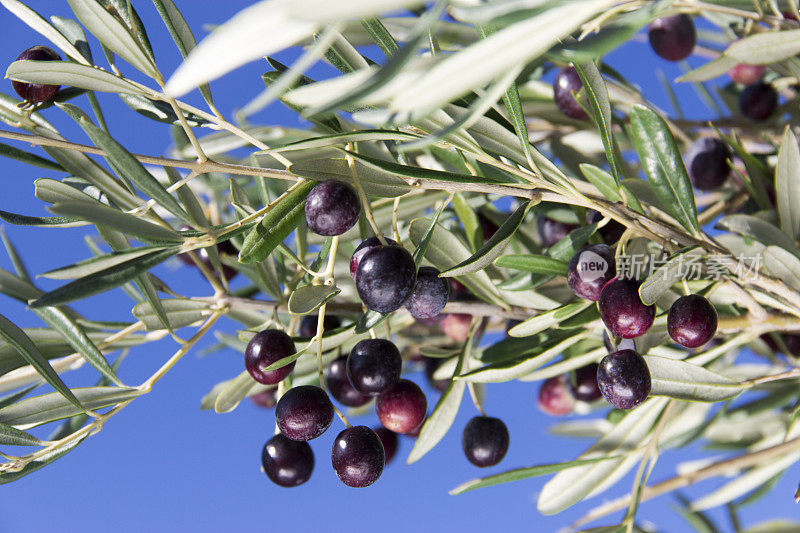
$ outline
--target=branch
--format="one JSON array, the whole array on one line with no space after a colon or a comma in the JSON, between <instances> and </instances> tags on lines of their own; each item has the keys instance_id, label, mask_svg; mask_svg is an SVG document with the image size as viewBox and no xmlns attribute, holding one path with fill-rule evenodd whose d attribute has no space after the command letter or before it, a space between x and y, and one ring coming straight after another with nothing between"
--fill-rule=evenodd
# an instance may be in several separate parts
<instances>
[{"instance_id":1,"label":"branch","mask_svg":"<svg viewBox=\"0 0 800 533\"><path fill-rule=\"evenodd\" d=\"M780 457L794 451L800 450L800 437L794 439L775 446L754 452L747 453L733 458L715 463L707 467L672 478L644 489L641 498L642 502L672 491L686 487L712 477L734 473L746 468L759 464L763 461ZM572 525L576 529L586 524L611 513L626 508L629 504L631 497L627 495L611 501L592 510Z\"/></svg>"}]
</instances>

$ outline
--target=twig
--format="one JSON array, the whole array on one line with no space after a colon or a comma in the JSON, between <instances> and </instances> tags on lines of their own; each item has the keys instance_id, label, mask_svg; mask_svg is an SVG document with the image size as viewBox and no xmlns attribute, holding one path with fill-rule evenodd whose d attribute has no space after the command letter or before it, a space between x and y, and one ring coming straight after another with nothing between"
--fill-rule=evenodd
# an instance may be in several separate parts
<instances>
[{"instance_id":1,"label":"twig","mask_svg":"<svg viewBox=\"0 0 800 533\"><path fill-rule=\"evenodd\" d=\"M759 464L763 461L779 457L800 449L800 437L794 439L775 446L754 452L747 453L736 457L718 462L704 468L671 478L663 482L648 487L642 492L641 501L643 502L661 495L699 482L712 477L734 473L746 468ZM623 509L629 504L631 497L626 495L595 508L571 526L577 528L616 511Z\"/></svg>"}]
</instances>

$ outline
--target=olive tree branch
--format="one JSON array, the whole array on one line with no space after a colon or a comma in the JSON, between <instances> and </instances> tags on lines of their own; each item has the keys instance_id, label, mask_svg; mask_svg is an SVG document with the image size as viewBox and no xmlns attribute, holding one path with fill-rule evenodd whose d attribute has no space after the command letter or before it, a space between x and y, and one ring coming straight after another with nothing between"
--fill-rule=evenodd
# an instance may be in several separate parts
<instances>
[{"instance_id":1,"label":"olive tree branch","mask_svg":"<svg viewBox=\"0 0 800 533\"><path fill-rule=\"evenodd\" d=\"M735 473L749 467L757 465L765 461L781 457L794 451L800 450L800 437L774 446L757 451L743 454L682 475L677 476L652 486L647 487L643 490L641 498L642 502L713 477ZM594 508L571 526L576 529L584 525L611 513L625 508L630 502L632 496L626 495Z\"/></svg>"}]
</instances>

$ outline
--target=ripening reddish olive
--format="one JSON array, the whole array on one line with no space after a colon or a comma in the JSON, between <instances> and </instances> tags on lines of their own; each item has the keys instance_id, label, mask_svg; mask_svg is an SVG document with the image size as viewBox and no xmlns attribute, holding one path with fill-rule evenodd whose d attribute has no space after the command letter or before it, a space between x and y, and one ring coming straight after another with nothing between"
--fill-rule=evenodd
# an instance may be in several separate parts
<instances>
[{"instance_id":1,"label":"ripening reddish olive","mask_svg":"<svg viewBox=\"0 0 800 533\"><path fill-rule=\"evenodd\" d=\"M744 85L750 85L759 81L763 75L766 69L764 65L752 65L740 63L727 72L728 74L734 82Z\"/></svg>"},{"instance_id":2,"label":"ripening reddish olive","mask_svg":"<svg viewBox=\"0 0 800 533\"><path fill-rule=\"evenodd\" d=\"M275 406L277 401L276 398L276 389L269 389L249 396L252 403L257 406L263 408L271 408Z\"/></svg>"},{"instance_id":3,"label":"ripening reddish olive","mask_svg":"<svg viewBox=\"0 0 800 533\"><path fill-rule=\"evenodd\" d=\"M567 381L565 375L559 375L547 379L543 381L539 389L538 396L538 405L540 410L545 413L552 416L563 416L572 412L575 405L575 400L568 387Z\"/></svg>"},{"instance_id":4,"label":"ripening reddish olive","mask_svg":"<svg viewBox=\"0 0 800 533\"><path fill-rule=\"evenodd\" d=\"M679 61L687 58L692 52L696 43L696 32L694 22L688 14L679 14L674 16L664 17L653 21L648 27L648 36L651 47L658 56L670 61Z\"/></svg>"},{"instance_id":5,"label":"ripening reddish olive","mask_svg":"<svg viewBox=\"0 0 800 533\"><path fill-rule=\"evenodd\" d=\"M12 86L17 94L25 101L33 103L42 103L50 100L55 96L59 89L60 85L37 84L18 81L12 81ZM17 57L17 61L23 60L40 61L60 61L61 57L54 51L44 46L34 46L25 50Z\"/></svg>"},{"instance_id":6,"label":"ripening reddish olive","mask_svg":"<svg viewBox=\"0 0 800 533\"><path fill-rule=\"evenodd\" d=\"M378 418L384 427L397 433L407 433L417 428L425 419L427 412L427 402L423 391L414 383L403 378L392 388L378 396L375 407Z\"/></svg>"},{"instance_id":7,"label":"ripening reddish olive","mask_svg":"<svg viewBox=\"0 0 800 533\"><path fill-rule=\"evenodd\" d=\"M714 306L703 296L693 294L681 297L673 303L668 313L667 326L670 337L679 344L688 348L696 348L705 344L716 334L718 319Z\"/></svg>"},{"instance_id":8,"label":"ripening reddish olive","mask_svg":"<svg viewBox=\"0 0 800 533\"><path fill-rule=\"evenodd\" d=\"M600 294L598 305L602 320L613 335L627 339L634 338L644 334L652 326L655 316L655 305L645 305L641 300L638 290L641 284L638 280L623 278L616 278L605 285Z\"/></svg>"},{"instance_id":9,"label":"ripening reddish olive","mask_svg":"<svg viewBox=\"0 0 800 533\"><path fill-rule=\"evenodd\" d=\"M460 344L465 342L469 336L469 333L472 321L472 315L459 313L448 314L443 317L439 325L445 335L453 341Z\"/></svg>"}]
</instances>

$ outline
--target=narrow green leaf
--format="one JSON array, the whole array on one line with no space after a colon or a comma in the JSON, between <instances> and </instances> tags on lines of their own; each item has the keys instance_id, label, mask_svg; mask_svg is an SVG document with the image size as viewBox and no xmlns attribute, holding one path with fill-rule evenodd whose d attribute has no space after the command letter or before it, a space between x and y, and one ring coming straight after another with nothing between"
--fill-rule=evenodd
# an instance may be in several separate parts
<instances>
[{"instance_id":1,"label":"narrow green leaf","mask_svg":"<svg viewBox=\"0 0 800 533\"><path fill-rule=\"evenodd\" d=\"M82 26L75 20L57 16L51 16L50 20L52 24L75 48L85 60L80 62L84 64L93 65L93 60L92 53L87 41L85 33Z\"/></svg>"},{"instance_id":2,"label":"narrow green leaf","mask_svg":"<svg viewBox=\"0 0 800 533\"><path fill-rule=\"evenodd\" d=\"M0 445L23 446L38 446L43 444L42 441L30 434L17 429L12 426L0 423Z\"/></svg>"},{"instance_id":3,"label":"narrow green leaf","mask_svg":"<svg viewBox=\"0 0 800 533\"><path fill-rule=\"evenodd\" d=\"M685 228L695 236L700 232L692 187L681 156L667 124L652 110L644 106L637 104L632 107L630 115L634 143L651 186L668 212Z\"/></svg>"},{"instance_id":4,"label":"narrow green leaf","mask_svg":"<svg viewBox=\"0 0 800 533\"><path fill-rule=\"evenodd\" d=\"M350 143L380 141L410 141L420 139L418 135L390 130L384 130L377 129L373 130L354 131L343 133L338 133L300 140L267 150L255 152L255 154L270 154L306 150L311 150Z\"/></svg>"},{"instance_id":5,"label":"narrow green leaf","mask_svg":"<svg viewBox=\"0 0 800 533\"><path fill-rule=\"evenodd\" d=\"M175 4L172 0L152 0L155 6L169 32L184 58L195 48L196 44L195 38L189 26ZM213 100L209 85L207 83L199 84L199 90L206 101L213 109L214 105Z\"/></svg>"},{"instance_id":6,"label":"narrow green leaf","mask_svg":"<svg viewBox=\"0 0 800 533\"><path fill-rule=\"evenodd\" d=\"M70 104L59 104L60 108L79 124L97 147L103 149L113 164L142 191L149 196L165 209L183 221L190 222L189 217L177 201L145 168L138 160L119 143L104 131L93 124L80 109Z\"/></svg>"},{"instance_id":7,"label":"narrow green leaf","mask_svg":"<svg viewBox=\"0 0 800 533\"><path fill-rule=\"evenodd\" d=\"M305 198L316 183L311 181L303 184L291 192L269 210L262 219L246 236L239 254L239 261L243 263L254 263L262 261L268 257L271 252L291 234L303 219Z\"/></svg>"},{"instance_id":8,"label":"narrow green leaf","mask_svg":"<svg viewBox=\"0 0 800 533\"><path fill-rule=\"evenodd\" d=\"M34 217L16 214L0 210L0 219L14 225L45 227L71 227L84 225L84 222L68 217Z\"/></svg>"},{"instance_id":9,"label":"narrow green leaf","mask_svg":"<svg viewBox=\"0 0 800 533\"><path fill-rule=\"evenodd\" d=\"M55 162L9 145L0 142L0 156L7 157L24 163L30 165L56 171L65 172L65 169Z\"/></svg>"},{"instance_id":10,"label":"narrow green leaf","mask_svg":"<svg viewBox=\"0 0 800 533\"><path fill-rule=\"evenodd\" d=\"M464 231L471 248L473 251L478 250L483 243L483 240L481 228L476 211L472 207L461 192L453 194L452 205L459 220L464 228Z\"/></svg>"},{"instance_id":11,"label":"narrow green leaf","mask_svg":"<svg viewBox=\"0 0 800 533\"><path fill-rule=\"evenodd\" d=\"M739 62L733 58L725 55L721 55L716 59L687 72L674 80L677 82L704 82L716 78L725 74L737 65Z\"/></svg>"},{"instance_id":12,"label":"narrow green leaf","mask_svg":"<svg viewBox=\"0 0 800 533\"><path fill-rule=\"evenodd\" d=\"M583 339L583 335L575 334L565 339L558 339L554 342L548 343L546 348L532 356L525 355L521 357L489 364L457 377L457 379L480 383L491 383L508 381L519 378L546 364L562 353L566 349Z\"/></svg>"},{"instance_id":13,"label":"narrow green leaf","mask_svg":"<svg viewBox=\"0 0 800 533\"><path fill-rule=\"evenodd\" d=\"M540 465L515 469L506 472L472 480L464 483L448 492L452 495L457 495L477 489L524 479L556 473L571 468L613 459L618 459L617 455L608 457L599 457L590 459L576 460L559 463Z\"/></svg>"},{"instance_id":14,"label":"narrow green leaf","mask_svg":"<svg viewBox=\"0 0 800 533\"><path fill-rule=\"evenodd\" d=\"M16 249L8 238L4 229L0 226L0 236L15 270L18 276L30 282L31 278L23 261Z\"/></svg>"},{"instance_id":15,"label":"narrow green leaf","mask_svg":"<svg viewBox=\"0 0 800 533\"><path fill-rule=\"evenodd\" d=\"M51 393L22 400L0 410L0 423L26 428L32 427L56 420L67 418L83 412L58 393ZM114 405L140 396L143 392L138 389L114 387L88 387L73 389L76 399L89 410L95 410Z\"/></svg>"},{"instance_id":16,"label":"narrow green leaf","mask_svg":"<svg viewBox=\"0 0 800 533\"><path fill-rule=\"evenodd\" d=\"M800 291L800 258L784 249L776 246L767 246L763 252L762 256L764 268L774 277L781 280L789 286Z\"/></svg>"},{"instance_id":17,"label":"narrow green leaf","mask_svg":"<svg viewBox=\"0 0 800 533\"><path fill-rule=\"evenodd\" d=\"M419 269L423 258L425 257L433 232L446 205L446 202L442 202L439 208L436 212L434 216L430 221L428 226L418 243L415 243L416 247L413 256L416 268Z\"/></svg>"},{"instance_id":18,"label":"narrow green leaf","mask_svg":"<svg viewBox=\"0 0 800 533\"><path fill-rule=\"evenodd\" d=\"M390 317L392 313L381 313L376 311L368 310L360 316L356 322L355 329L355 333L364 333L374 328L380 324L386 319Z\"/></svg>"},{"instance_id":19,"label":"narrow green leaf","mask_svg":"<svg viewBox=\"0 0 800 533\"><path fill-rule=\"evenodd\" d=\"M294 290L290 296L288 302L288 309L291 315L307 315L315 311L325 303L329 301L342 291L334 285L305 285Z\"/></svg>"},{"instance_id":20,"label":"narrow green leaf","mask_svg":"<svg viewBox=\"0 0 800 533\"><path fill-rule=\"evenodd\" d=\"M594 121L598 128L604 146L606 157L610 165L615 181L615 187L619 188L621 173L616 158L616 151L612 131L612 112L607 87L595 63L592 61L581 64L575 62L574 67L580 78L587 96Z\"/></svg>"},{"instance_id":21,"label":"narrow green leaf","mask_svg":"<svg viewBox=\"0 0 800 533\"><path fill-rule=\"evenodd\" d=\"M244 371L231 381L219 394L214 404L214 410L218 413L226 413L235 409L238 405L247 395L252 388L257 385L256 381L252 378L248 371Z\"/></svg>"},{"instance_id":22,"label":"narrow green leaf","mask_svg":"<svg viewBox=\"0 0 800 533\"><path fill-rule=\"evenodd\" d=\"M6 295L23 302L27 302L30 298L35 298L41 295L41 291L28 281L7 271L0 269L0 292Z\"/></svg>"},{"instance_id":23,"label":"narrow green leaf","mask_svg":"<svg viewBox=\"0 0 800 533\"><path fill-rule=\"evenodd\" d=\"M131 280L181 251L177 246L165 249L158 249L141 256L85 276L47 293L36 300L30 303L29 307L33 308L59 305L100 293L123 284Z\"/></svg>"},{"instance_id":24,"label":"narrow green leaf","mask_svg":"<svg viewBox=\"0 0 800 533\"><path fill-rule=\"evenodd\" d=\"M72 86L94 91L117 93L127 93L144 95L143 91L131 83L104 70L94 67L67 62L22 60L13 62L7 69L5 77L13 80L33 83Z\"/></svg>"},{"instance_id":25,"label":"narrow green leaf","mask_svg":"<svg viewBox=\"0 0 800 533\"><path fill-rule=\"evenodd\" d=\"M88 221L98 225L107 226L129 235L137 237L146 242L165 242L177 243L182 242L181 237L173 230L148 222L144 219L104 205L97 202L58 202L47 209L54 213Z\"/></svg>"},{"instance_id":26,"label":"narrow green leaf","mask_svg":"<svg viewBox=\"0 0 800 533\"><path fill-rule=\"evenodd\" d=\"M800 30L785 30L783 31L769 31L746 36L731 43L724 53L725 56L732 58L738 62L753 65L766 65L790 58L800 53Z\"/></svg>"},{"instance_id":27,"label":"narrow green leaf","mask_svg":"<svg viewBox=\"0 0 800 533\"><path fill-rule=\"evenodd\" d=\"M15 348L19 354L29 364L61 395L68 401L78 408L82 413L84 409L79 401L68 387L63 382L50 365L46 358L42 355L34 342L19 328L5 317L0 314L0 335L5 339L7 343Z\"/></svg>"},{"instance_id":28,"label":"narrow green leaf","mask_svg":"<svg viewBox=\"0 0 800 533\"><path fill-rule=\"evenodd\" d=\"M208 226L208 221L201 205L195 194L189 186L185 185L178 188L176 192L192 222L197 227L204 227ZM165 172L172 185L178 182L182 179L177 170L173 167L163 166Z\"/></svg>"},{"instance_id":29,"label":"narrow green leaf","mask_svg":"<svg viewBox=\"0 0 800 533\"><path fill-rule=\"evenodd\" d=\"M694 247L687 250L684 250L672 256L650 276L643 282L639 288L639 295L645 305L652 305L656 303L661 295L690 272L692 272L692 264L700 265L703 257L705 253L703 249L698 247Z\"/></svg>"},{"instance_id":30,"label":"narrow green leaf","mask_svg":"<svg viewBox=\"0 0 800 533\"><path fill-rule=\"evenodd\" d=\"M34 308L33 310L40 318L53 329L61 333L69 344L91 365L103 376L112 383L120 387L124 386L106 360L102 353L92 341L81 326L76 323L63 309L56 307Z\"/></svg>"},{"instance_id":31,"label":"narrow green leaf","mask_svg":"<svg viewBox=\"0 0 800 533\"><path fill-rule=\"evenodd\" d=\"M628 413L608 432L577 459L582 460L603 458L607 460L567 469L560 472L545 485L539 494L537 506L540 512L547 515L552 515L568 508L602 487L606 487L618 480L638 463L637 459L642 453L639 448L652 429L667 403L665 398L652 398ZM617 455L616 459L610 458Z\"/></svg>"},{"instance_id":32,"label":"narrow green leaf","mask_svg":"<svg viewBox=\"0 0 800 533\"><path fill-rule=\"evenodd\" d=\"M557 326L561 321L576 315L593 304L589 301L580 301L566 304L556 309L537 315L526 320L510 329L508 333L511 337L526 337Z\"/></svg>"},{"instance_id":33,"label":"narrow green leaf","mask_svg":"<svg viewBox=\"0 0 800 533\"><path fill-rule=\"evenodd\" d=\"M466 246L454 235L439 225L435 223L424 257L441 271L446 271L461 262L469 258L471 254ZM481 270L458 277L458 281L462 283L476 295L505 309L507 306L494 286L486 272ZM419 247L430 226L430 220L419 218L412 221L409 230L409 235L413 243Z\"/></svg>"},{"instance_id":34,"label":"narrow green leaf","mask_svg":"<svg viewBox=\"0 0 800 533\"><path fill-rule=\"evenodd\" d=\"M504 103L507 109L521 146L528 160L529 166L535 168L534 158L531 146L527 124L524 113L517 83L513 82L506 91L503 97Z\"/></svg>"},{"instance_id":35,"label":"narrow green leaf","mask_svg":"<svg viewBox=\"0 0 800 533\"><path fill-rule=\"evenodd\" d=\"M782 142L779 150L775 173L775 196L777 200L777 207L781 228L792 241L796 241L800 232L800 152L797 139L789 127L784 134Z\"/></svg>"},{"instance_id":36,"label":"narrow green leaf","mask_svg":"<svg viewBox=\"0 0 800 533\"><path fill-rule=\"evenodd\" d=\"M447 276L454 277L476 272L483 269L494 261L503 251L523 221L528 210L531 206L531 202L523 202L503 223L500 227L484 245L470 257L462 262L446 271L442 272L441 276Z\"/></svg>"},{"instance_id":37,"label":"narrow green leaf","mask_svg":"<svg viewBox=\"0 0 800 533\"><path fill-rule=\"evenodd\" d=\"M746 237L750 237L760 244L767 246L778 246L795 255L799 254L793 240L788 235L766 220L752 215L738 214L726 216L718 221L717 226L719 228L728 230Z\"/></svg>"},{"instance_id":38,"label":"narrow green leaf","mask_svg":"<svg viewBox=\"0 0 800 533\"><path fill-rule=\"evenodd\" d=\"M391 97L390 111L418 117L423 116L471 90L481 87L519 65L526 64L546 52L596 14L609 8L612 3L601 0L590 0L553 7L521 21L510 25L454 54L450 54L427 70L413 83L409 83ZM474 65L482 65L477 72Z\"/></svg>"},{"instance_id":39,"label":"narrow green leaf","mask_svg":"<svg viewBox=\"0 0 800 533\"><path fill-rule=\"evenodd\" d=\"M728 503L757 489L765 483L791 468L800 458L800 453L796 452L781 457L775 460L760 464L745 472L741 473L732 480L727 482L710 493L692 502L691 508L695 510L707 510Z\"/></svg>"},{"instance_id":40,"label":"narrow green leaf","mask_svg":"<svg viewBox=\"0 0 800 533\"><path fill-rule=\"evenodd\" d=\"M611 202L617 202L622 200L618 187L613 176L605 171L591 164L583 163L579 165L581 171L586 179L591 183Z\"/></svg>"},{"instance_id":41,"label":"narrow green leaf","mask_svg":"<svg viewBox=\"0 0 800 533\"><path fill-rule=\"evenodd\" d=\"M770 520L758 524L742 531L742 533L795 533L800 527L800 523L787 520Z\"/></svg>"},{"instance_id":42,"label":"narrow green leaf","mask_svg":"<svg viewBox=\"0 0 800 533\"><path fill-rule=\"evenodd\" d=\"M200 321L210 313L208 303L180 298L159 300L171 326L174 330ZM137 319L142 321L148 331L162 330L164 328L157 314L150 303L144 302L136 305L131 312Z\"/></svg>"},{"instance_id":43,"label":"narrow green leaf","mask_svg":"<svg viewBox=\"0 0 800 533\"><path fill-rule=\"evenodd\" d=\"M108 268L119 265L154 252L166 249L162 247L140 247L138 248L132 248L122 252L114 252L103 255L90 258L71 265L40 274L41 277L45 277L51 279L75 279L99 272Z\"/></svg>"},{"instance_id":44,"label":"narrow green leaf","mask_svg":"<svg viewBox=\"0 0 800 533\"><path fill-rule=\"evenodd\" d=\"M683 400L706 402L713 402L727 400L736 396L744 390L743 386L736 381L696 365L680 360L648 355L644 357L650 371L652 383L651 394Z\"/></svg>"},{"instance_id":45,"label":"narrow green leaf","mask_svg":"<svg viewBox=\"0 0 800 533\"><path fill-rule=\"evenodd\" d=\"M181 121L179 117L168 103L161 101L151 99L140 95L125 93L120 93L120 99L130 108L146 118L164 123L176 125L181 125ZM183 111L182 113L188 125L194 127L206 125L208 121L195 114Z\"/></svg>"},{"instance_id":46,"label":"narrow green leaf","mask_svg":"<svg viewBox=\"0 0 800 533\"><path fill-rule=\"evenodd\" d=\"M106 47L125 60L138 70L152 77L157 76L157 69L142 47L133 36L126 26L98 1L94 0L67 0L79 21Z\"/></svg>"},{"instance_id":47,"label":"narrow green leaf","mask_svg":"<svg viewBox=\"0 0 800 533\"><path fill-rule=\"evenodd\" d=\"M15 471L5 471L0 474L0 485L15 481L44 467L58 459L72 450L83 441L86 437L69 442L62 446L53 449L40 456L34 461L28 462L21 470Z\"/></svg>"},{"instance_id":48,"label":"narrow green leaf","mask_svg":"<svg viewBox=\"0 0 800 533\"><path fill-rule=\"evenodd\" d=\"M158 296L153 280L148 274L139 274L134 281L147 302L151 307L163 328L172 333L173 331L169 320Z\"/></svg>"},{"instance_id":49,"label":"narrow green leaf","mask_svg":"<svg viewBox=\"0 0 800 533\"><path fill-rule=\"evenodd\" d=\"M39 382L13 393L7 395L0 398L0 409L6 407L15 403L23 398L36 388L40 386L41 382Z\"/></svg>"},{"instance_id":50,"label":"narrow green leaf","mask_svg":"<svg viewBox=\"0 0 800 533\"><path fill-rule=\"evenodd\" d=\"M355 160L355 168L361 185L367 195L383 197L395 197L408 193L413 188L404 181L391 173L365 165ZM334 179L346 182L354 185L351 170L345 158L331 158L329 159L316 159L302 160L292 164L289 169L293 174L318 181L323 181Z\"/></svg>"},{"instance_id":51,"label":"narrow green leaf","mask_svg":"<svg viewBox=\"0 0 800 533\"><path fill-rule=\"evenodd\" d=\"M494 262L495 266L540 274L565 276L567 272L567 263L547 256L534 254L524 255L518 255L510 254L498 257Z\"/></svg>"},{"instance_id":52,"label":"narrow green leaf","mask_svg":"<svg viewBox=\"0 0 800 533\"><path fill-rule=\"evenodd\" d=\"M568 235L552 246L547 251L547 255L557 260L564 262L568 262L577 251L584 246L591 236L596 232L597 224L590 224L572 231Z\"/></svg>"},{"instance_id":53,"label":"narrow green leaf","mask_svg":"<svg viewBox=\"0 0 800 533\"><path fill-rule=\"evenodd\" d=\"M375 43L381 50L388 59L401 50L398 44L378 18L361 19L361 24Z\"/></svg>"}]
</instances>

